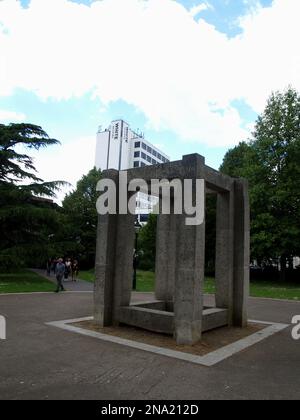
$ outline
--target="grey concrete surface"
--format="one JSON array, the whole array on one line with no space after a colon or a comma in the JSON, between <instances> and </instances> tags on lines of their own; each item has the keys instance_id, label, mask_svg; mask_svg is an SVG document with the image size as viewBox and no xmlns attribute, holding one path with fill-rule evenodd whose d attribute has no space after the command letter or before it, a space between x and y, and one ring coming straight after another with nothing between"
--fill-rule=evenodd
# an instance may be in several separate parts
<instances>
[{"instance_id":1,"label":"grey concrete surface","mask_svg":"<svg viewBox=\"0 0 300 420\"><path fill-rule=\"evenodd\" d=\"M185 362L110 343L68 332L45 325L46 322L89 316L93 314L93 293L47 294L0 295L0 314L7 318L7 341L0 341L0 399L94 399L98 400L167 399L296 399L300 399L300 341L294 341L291 337L291 328L285 330L211 368L201 367ZM290 323L293 316L300 313L300 303L257 299L250 299L249 310L251 319L259 319L264 321ZM134 301L150 301L154 295L137 293L134 297ZM205 297L205 304L212 304L213 297Z\"/></svg>"},{"instance_id":2,"label":"grey concrete surface","mask_svg":"<svg viewBox=\"0 0 300 420\"><path fill-rule=\"evenodd\" d=\"M116 195L123 198L113 212L98 217L94 311L94 317L99 326L108 326L121 322L159 332L172 329L177 344L192 345L200 341L203 331L203 291L205 264L205 209L206 193L214 193L220 195L217 208L217 271L216 279L218 308L228 310L223 325L233 325L246 328L248 319L247 304L249 293L250 236L250 215L248 191L248 181L241 179L231 178L206 166L204 157L197 154L185 155L180 161L146 167L134 168L127 171L108 170L103 172L103 178L107 180L107 190L104 189L99 198L100 202L114 202ZM132 264L134 248L134 215L126 214L132 193L128 193L128 182L133 179L142 180L144 186L137 185L147 193L168 200L173 211L168 210L168 215L164 214L164 204L160 200L156 244L157 253L156 262L156 298L165 302L174 302L173 321L170 314L163 315L146 308L142 310L128 308L132 283ZM172 182L180 181L180 198L174 190L171 199L171 189L157 187L156 194L148 190L148 186L156 179L158 183L164 179ZM201 204L203 214L200 223L191 224L191 215L186 208L187 202L182 207L182 200L186 202L187 194L192 205L197 207ZM220 328L220 317L210 317L210 328ZM187 180L193 181L194 187L190 192L185 184ZM202 187L196 192L196 180L203 180ZM194 215L193 220L201 215ZM177 205L180 201L179 213ZM115 188L109 188L112 183ZM124 208L118 208L121 203Z\"/></svg>"}]
</instances>

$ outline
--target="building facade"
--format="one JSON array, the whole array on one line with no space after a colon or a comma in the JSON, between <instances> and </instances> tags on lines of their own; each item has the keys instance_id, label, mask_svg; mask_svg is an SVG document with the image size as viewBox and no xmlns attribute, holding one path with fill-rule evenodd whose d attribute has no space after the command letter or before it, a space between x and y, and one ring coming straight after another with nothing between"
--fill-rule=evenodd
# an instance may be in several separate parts
<instances>
[{"instance_id":1,"label":"building facade","mask_svg":"<svg viewBox=\"0 0 300 420\"><path fill-rule=\"evenodd\" d=\"M109 127L103 131L101 126L98 130L96 144L96 154L95 165L97 169L105 170L109 169L126 170L133 168L166 163L170 161L169 157L164 153L144 138L143 134L131 129L128 123L123 120L116 120L111 123ZM137 202L137 212L138 218L141 223L146 222L148 216L152 211L157 202L157 197L148 196L139 192Z\"/></svg>"},{"instance_id":2,"label":"building facade","mask_svg":"<svg viewBox=\"0 0 300 420\"><path fill-rule=\"evenodd\" d=\"M103 131L101 127L99 129L97 134L96 151L96 160L95 164L97 168L103 170L110 169L125 170L137 167L160 164L169 162L169 157L156 147L144 138L144 135L135 131L130 128L129 124L122 120L117 120L112 122L108 128Z\"/></svg>"}]
</instances>

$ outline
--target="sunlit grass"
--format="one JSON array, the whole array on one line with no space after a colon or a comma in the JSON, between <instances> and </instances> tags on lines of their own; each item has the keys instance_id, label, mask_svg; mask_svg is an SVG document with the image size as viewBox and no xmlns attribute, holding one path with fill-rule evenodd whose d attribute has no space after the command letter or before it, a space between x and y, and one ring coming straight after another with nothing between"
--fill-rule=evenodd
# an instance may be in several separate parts
<instances>
[{"instance_id":1,"label":"sunlit grass","mask_svg":"<svg viewBox=\"0 0 300 420\"><path fill-rule=\"evenodd\" d=\"M21 270L15 273L0 274L0 294L7 293L16 293L39 292L53 292L55 288L55 285L46 279L33 272L26 270Z\"/></svg>"}]
</instances>

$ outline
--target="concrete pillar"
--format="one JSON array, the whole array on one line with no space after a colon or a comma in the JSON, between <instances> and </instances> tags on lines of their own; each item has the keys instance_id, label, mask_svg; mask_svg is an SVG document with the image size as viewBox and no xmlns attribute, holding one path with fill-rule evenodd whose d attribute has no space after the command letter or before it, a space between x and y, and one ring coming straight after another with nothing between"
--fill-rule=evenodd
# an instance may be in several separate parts
<instances>
[{"instance_id":1,"label":"concrete pillar","mask_svg":"<svg viewBox=\"0 0 300 420\"><path fill-rule=\"evenodd\" d=\"M115 258L115 245L117 230L118 215L106 215L98 217L97 238L95 270L94 303L94 317L96 322L102 327L112 325L113 319L113 288L114 280ZM118 171L108 171L106 177L111 179L115 182L118 191Z\"/></svg>"},{"instance_id":2,"label":"concrete pillar","mask_svg":"<svg viewBox=\"0 0 300 420\"><path fill-rule=\"evenodd\" d=\"M234 259L233 282L233 325L246 328L248 320L248 313L247 309L248 305L249 289L249 276L250 254L250 214L248 188L248 181L241 179L237 179L234 184Z\"/></svg>"},{"instance_id":3,"label":"concrete pillar","mask_svg":"<svg viewBox=\"0 0 300 420\"><path fill-rule=\"evenodd\" d=\"M114 325L118 323L120 307L130 305L131 296L133 281L133 255L135 235L134 227L135 215L127 214L129 215L118 215L116 240L115 247L116 247L115 258L115 268L113 298L113 319Z\"/></svg>"},{"instance_id":4,"label":"concrete pillar","mask_svg":"<svg viewBox=\"0 0 300 420\"><path fill-rule=\"evenodd\" d=\"M175 314L175 336L177 344L192 345L201 340L202 330L203 294L205 255L205 219L203 224L196 226L186 226L186 220L187 214L176 216L176 265L174 310ZM204 158L199 156L195 157L186 156L183 160L185 175L185 179L189 179L203 178ZM196 199L193 191L193 202ZM205 192L203 198L205 202Z\"/></svg>"},{"instance_id":5,"label":"concrete pillar","mask_svg":"<svg viewBox=\"0 0 300 420\"><path fill-rule=\"evenodd\" d=\"M233 290L233 245L234 233L233 229L234 217L234 189L233 187L231 193L219 193L217 197L216 226L216 257L215 268L216 290L216 306L219 308L224 308L228 309L229 319L229 324L232 324L232 312Z\"/></svg>"},{"instance_id":6,"label":"concrete pillar","mask_svg":"<svg viewBox=\"0 0 300 420\"><path fill-rule=\"evenodd\" d=\"M155 280L155 295L157 300L161 300L167 303L173 303L175 282L176 258L176 248L175 244L176 238L176 218L173 214L169 215L163 215L158 215L157 226L156 253Z\"/></svg>"}]
</instances>

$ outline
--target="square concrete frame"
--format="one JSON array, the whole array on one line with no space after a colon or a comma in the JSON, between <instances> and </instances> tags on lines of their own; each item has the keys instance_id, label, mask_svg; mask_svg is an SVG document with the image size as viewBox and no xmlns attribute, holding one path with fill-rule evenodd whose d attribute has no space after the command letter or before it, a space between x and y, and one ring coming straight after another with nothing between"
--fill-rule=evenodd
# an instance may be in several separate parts
<instances>
[{"instance_id":1,"label":"square concrete frame","mask_svg":"<svg viewBox=\"0 0 300 420\"><path fill-rule=\"evenodd\" d=\"M231 325L243 327L247 326L247 309L249 290L250 232L250 218L247 180L231 178L206 166L204 157L197 154L184 156L182 160L165 164L131 169L127 171L128 184L133 179L143 179L149 184L152 179L166 179L170 181L176 179L204 179L207 192L217 194L216 282L216 308L203 308L203 295L205 252L205 222L198 226L186 226L185 221L186 215L159 215L157 224L156 277L155 302L137 305L130 305L132 285L134 237L134 224L135 216L122 214L99 216L97 236L96 269L96 277L94 299L94 318L101 327L123 323L153 331L173 334L178 344L194 344L201 339L202 332L225 325ZM115 170L104 171L103 177L111 179L115 182L118 197L119 187L119 172Z\"/></svg>"}]
</instances>

